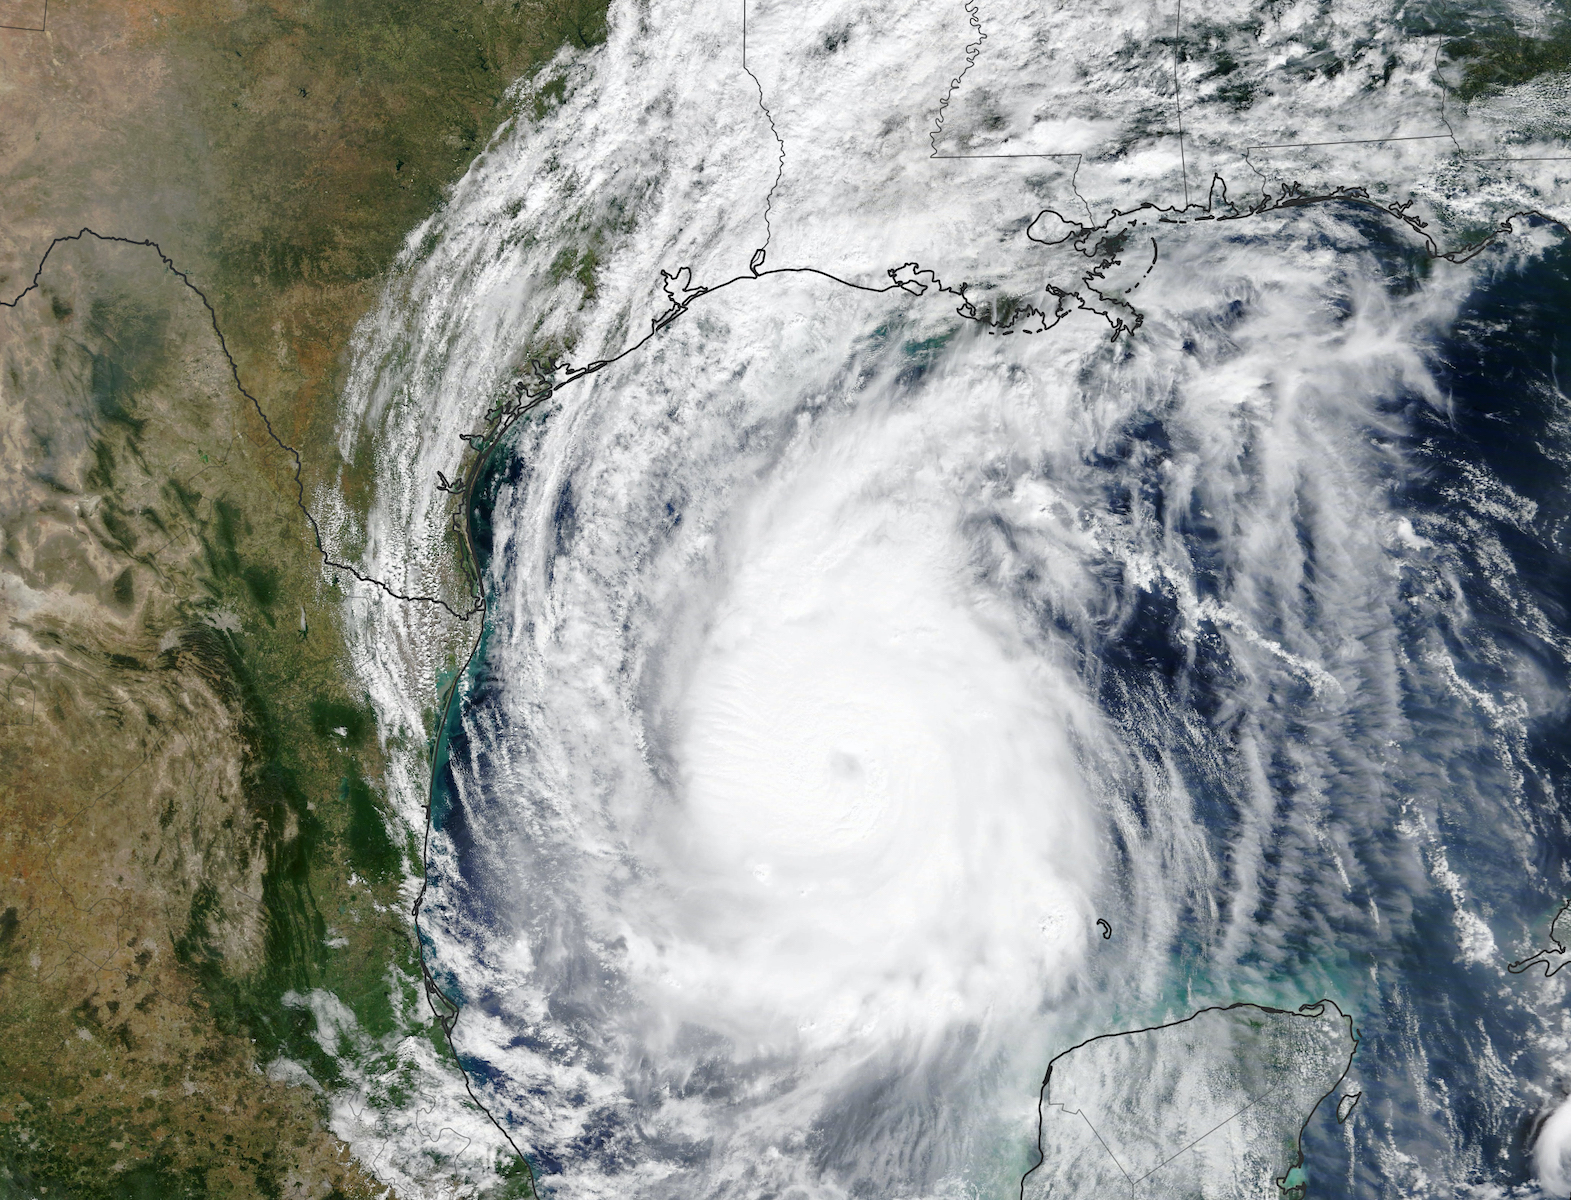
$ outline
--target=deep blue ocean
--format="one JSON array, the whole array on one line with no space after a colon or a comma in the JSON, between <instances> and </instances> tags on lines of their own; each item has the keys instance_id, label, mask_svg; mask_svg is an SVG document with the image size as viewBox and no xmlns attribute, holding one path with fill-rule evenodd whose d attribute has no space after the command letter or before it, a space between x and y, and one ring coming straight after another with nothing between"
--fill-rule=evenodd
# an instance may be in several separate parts
<instances>
[{"instance_id":1,"label":"deep blue ocean","mask_svg":"<svg viewBox=\"0 0 1571 1200\"><path fill-rule=\"evenodd\" d=\"M1495 1195L1534 1179L1532 1148L1539 1124L1571 1086L1571 1054L1561 1045L1565 981L1504 967L1546 943L1551 919L1571 893L1571 706L1566 702L1571 643L1571 405L1558 374L1571 360L1571 249L1562 235L1551 250L1524 262L1497 255L1445 335L1422 349L1447 402L1399 392L1384 396L1366 437L1385 473L1375 480L1410 537L1390 602L1362 614L1326 608L1315 575L1342 554L1304 494L1296 530L1305 565L1299 592L1274 603L1348 655L1368 657L1368 694L1339 707L1322 704L1306 681L1249 685L1222 636L1182 637L1181 596L1168 584L1134 587L1108 564L1105 605L1092 620L1037 601L1025 579L1018 600L1046 636L1073 646L1080 681L1134 756L1169 766L1191 798L1220 882L1209 896L1180 895L1174 940L1140 951L1165 961L1173 1004L1330 998L1354 1016L1360 1044L1344 1090L1363 1093L1351 1119L1339 1126L1333 1096L1306 1126L1303 1171L1311 1197ZM444 929L512 929L516 862L494 837L497 807L483 783L531 749L509 743L506 681L515 665L481 639L438 747L430 901ZM1240 587L1217 512L1169 483L1185 434L1155 405L1122 428L1084 468L1105 481L1100 504L1111 515L1139 512L1183 540L1195 596L1225 598ZM628 1153L629 1119L608 1113L567 1140L537 1136L509 1064L475 1053L463 1062L527 1149L546 1193L576 1155L609 1160ZM529 484L531 439L524 435L493 457L476 495L471 528L495 597L519 562L491 557L498 496ZM485 1014L506 1023L513 999L473 986L427 942L437 980L466 1009L459 1027ZM540 1001L563 1028L595 1019L597 980L590 964ZM1394 295L1422 290L1432 265L1395 242L1373 246ZM558 559L574 554L575 493L562 487L554 507ZM1236 876L1237 848L1257 826L1264 848L1245 888ZM549 1057L561 1048L522 1028L508 1049ZM1226 927L1228 969L1213 968ZM1294 630L1261 628L1262 637L1291 641ZM1130 804L1154 803L1132 782Z\"/></svg>"}]
</instances>

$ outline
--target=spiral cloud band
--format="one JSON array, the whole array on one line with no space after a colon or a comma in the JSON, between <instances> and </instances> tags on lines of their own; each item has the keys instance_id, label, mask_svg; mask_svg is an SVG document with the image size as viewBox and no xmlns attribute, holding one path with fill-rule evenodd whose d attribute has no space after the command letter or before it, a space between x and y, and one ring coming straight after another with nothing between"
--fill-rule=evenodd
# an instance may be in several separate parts
<instances>
[{"instance_id":1,"label":"spiral cloud band","mask_svg":"<svg viewBox=\"0 0 1571 1200\"><path fill-rule=\"evenodd\" d=\"M1550 240L1532 231L1464 268L1436 262L1431 232L1343 193L1233 204L1255 177L1220 135L1199 145L1231 174L1205 186L1150 123L1173 78L1164 16L910 5L749 9L717 3L615 5L608 44L560 62L417 240L358 348L342 435L346 459L368 444L382 465L375 505L337 530L375 575L414 595L441 590L449 511L430 481L462 476L465 431L520 387L545 396L486 461L471 513L484 550L485 628L441 744L421 929L433 981L459 1006L453 1039L475 1093L529 1160L543 1194L559 1197L939 1198L1016 1195L1060 1117L1042 1073L1060 1060L1080 1111L1114 1111L1152 1164L1167 1162L1165 1115L1114 1054L1062 1058L1088 1039L1224 1011L1183 1034L1294 1048L1293 1086L1192 1159L1194 1195L1272 1195L1301 1149L1353 1195L1452 1195L1451 1182L1533 1172L1517 1128L1565 1074L1549 993L1508 990L1502 943L1527 945L1553 893L1555 714L1571 641L1549 593L1567 424L1546 355L1509 360L1540 437L1505 441L1477 362L1525 353L1491 304L1548 260ZM441 613L358 593L357 662L392 750L392 786L412 822L423 822L425 695L456 639ZM1151 1039L1152 1078L1226 1116L1270 1073L1229 1074L1221 1043L1166 1059ZM1390 92L1421 93L1429 66L1394 33L1396 14L1337 10L1335 37L1391 45ZM1366 120L1369 104L1331 80L1304 87L1282 120ZM1559 1180L1560 1119L1546 1125L1538 1173ZM441 1117L490 1149L496 1132L454 1110ZM1240 1002L1292 1016L1258 1037ZM1453 1106L1457 1062L1473 1073L1465 1121Z\"/></svg>"}]
</instances>

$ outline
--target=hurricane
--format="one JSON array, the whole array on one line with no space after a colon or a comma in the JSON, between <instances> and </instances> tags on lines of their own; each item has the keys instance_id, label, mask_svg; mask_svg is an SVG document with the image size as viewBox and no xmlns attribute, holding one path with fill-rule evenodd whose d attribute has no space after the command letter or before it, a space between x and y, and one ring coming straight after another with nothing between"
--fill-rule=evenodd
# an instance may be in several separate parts
<instances>
[{"instance_id":1,"label":"hurricane","mask_svg":"<svg viewBox=\"0 0 1571 1200\"><path fill-rule=\"evenodd\" d=\"M1070 1047L1236 1005L1323 1019L1341 1033L1272 1042L1299 1092L1274 1077L1236 1082L1243 1104L1280 1092L1284 1147L1155 1151L1148 1174L1117 1166L1132 1195L1563 1195L1570 1068L1559 979L1507 969L1543 944L1567 883L1568 492L1571 410L1558 379L1571 277L1563 230L1536 218L1454 262L1433 232L1345 188L1268 194L1197 102L1183 159L1149 110L1171 106L1170 15L1120 5L1107 21L1044 6L651 2L614 6L607 45L567 55L520 91L520 113L421 231L358 340L341 432L346 461L365 440L384 463L370 511L341 518L368 571L410 593L433 591L454 536L435 477L459 479L485 412L513 415L464 497L484 598L474 655L445 658L442 611L365 593L355 663L393 743L431 725L413 676L457 678L457 699L438 731L421 934L431 981L454 1005L453 1044L476 1097L524 1155L541 1196L822 1199L1092 1195L1055 1143L1056 1117L1149 1094L1137 1124L1168 1129L1188 1088L1220 1086L1201 1021L1181 1057L1043 1074ZM1296 120L1359 102L1340 83L1300 98ZM409 751L400 801L422 821L421 754ZM1395 14L1359 13L1336 36L1387 36ZM1096 71L1123 60L1120 87L1098 90Z\"/></svg>"}]
</instances>

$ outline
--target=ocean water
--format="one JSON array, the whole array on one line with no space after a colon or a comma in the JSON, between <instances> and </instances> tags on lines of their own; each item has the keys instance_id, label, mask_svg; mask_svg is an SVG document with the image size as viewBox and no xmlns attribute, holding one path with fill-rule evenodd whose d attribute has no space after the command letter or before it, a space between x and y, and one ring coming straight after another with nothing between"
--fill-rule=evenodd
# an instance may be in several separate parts
<instances>
[{"instance_id":1,"label":"ocean water","mask_svg":"<svg viewBox=\"0 0 1571 1200\"><path fill-rule=\"evenodd\" d=\"M1328 996L1354 1017L1361 1041L1345 1090L1364 1094L1345 1125L1324 1105L1303 1140L1313 1194L1434 1195L1531 1180L1534 1130L1565 1076L1557 985L1504 971L1542 939L1566 888L1566 402L1555 381L1571 261L1565 250L1495 262L1437 319L1411 257L1353 227L1337 254L1363 257L1368 290L1333 297L1296 334L1283 321L1304 297L1245 293L1164 331L1171 357L1154 371L1145 346L1014 346L941 316L930 329L888 303L787 283L595 381L561 410L522 429L485 484L491 629L453 733L429 919L465 1008L460 1043L551 1195L1002 1195L1033 1159L1035 1088L1047 1058L1084 1038L1239 1000L1290 1007ZM812 355L770 342L796 322L812 326Z\"/></svg>"},{"instance_id":2,"label":"ocean water","mask_svg":"<svg viewBox=\"0 0 1571 1200\"><path fill-rule=\"evenodd\" d=\"M432 477L458 474L460 431L553 353L560 385L488 461L474 512L487 587L484 639L463 680L439 761L422 930L429 969L462 1009L453 1038L477 1093L555 1197L1011 1197L1039 1158L1040 1091L1048 1062L1078 1043L1240 1002L1293 1011L1324 998L1354 1020L1352 1063L1305 1062L1302 1078L1337 1080L1292 1150L1190 1168L1169 1194L1361 1196L1525 1196L1571 1192L1559 1107L1571 1089L1563 979L1506 969L1541 946L1567 893L1568 403L1557 379L1571 300L1571 254L1560 226L1529 218L1464 265L1434 259L1429 235L1358 197L1250 212L1201 192L1158 118L1166 60L1126 50L1166 18L1129 8L1105 29L1080 9L1061 13L1079 59L1122 63L1127 77L1083 84L1075 156L989 163L928 158L940 96L955 97L941 134L1008 143L1019 114L949 80L1033 88L1043 45L995 31L979 54L967 7L752 8L745 64L734 5L615 7L608 46L560 63L555 98L498 140L418 238L358 348L343 439L371 438L384 471L361 537L367 570L423 591L444 552ZM412 729L441 644L432 614L384 603L360 627L357 663L390 735ZM1413 53L1382 100L1305 85L1299 124L1388 104L1425 112L1420 55L1372 8L1334 18ZM1114 1070L1091 1101L1161 1128L1162 1106ZM1215 1055L1195 1054L1171 1087L1226 1097ZM1197 104L1195 161L1227 166L1228 139ZM424 794L420 762L395 756L394 785L413 817ZM1121 240L1098 259L1094 231L1118 206ZM1044 210L1085 240L1028 237Z\"/></svg>"}]
</instances>

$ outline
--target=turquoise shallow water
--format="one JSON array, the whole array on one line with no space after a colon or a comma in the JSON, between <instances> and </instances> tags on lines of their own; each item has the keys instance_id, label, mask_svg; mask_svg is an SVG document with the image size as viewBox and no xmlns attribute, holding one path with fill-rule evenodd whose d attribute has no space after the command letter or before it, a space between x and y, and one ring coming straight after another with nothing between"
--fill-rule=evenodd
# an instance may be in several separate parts
<instances>
[{"instance_id":1,"label":"turquoise shallow water","mask_svg":"<svg viewBox=\"0 0 1571 1200\"><path fill-rule=\"evenodd\" d=\"M1077 680L1127 757L1111 778L1133 817L1108 835L1109 872L1098 901L1115 934L1065 1005L1081 1038L1233 999L1291 1007L1326 995L1355 1017L1361 1043L1347 1087L1364 1095L1345 1125L1324 1105L1304 1133L1308 1195L1453 1195L1469 1186L1508 1188L1530 1181L1536 1126L1568 1076L1547 1047L1559 1019L1556 994L1504 967L1542 941L1568 886L1571 730L1565 701L1570 630L1571 411L1556 378L1571 332L1571 254L1562 247L1524 266L1500 262L1441 336L1420 347L1445 402L1396 385L1373 397L1355 429L1364 487L1392 531L1379 558L1357 559L1306 461L1282 535L1298 566L1251 576L1228 505L1246 510L1272 481L1249 444L1212 480L1194 423L1178 403L1144 403L1079 461L998 465L1073 492L1084 510L1156 539L1187 573L1140 581L1113 555L1089 550L1096 595L1076 609L1058 601L1039 567L1023 563L1003 509L978 510L969 528L973 570L1045 644L1065 650ZM587 916L549 899L575 854L542 814L576 800L537 782L557 748L540 741L540 718L515 707L518 674L542 669L528 654L533 617L499 613L471 667L438 767L432 908L443 948L470 939L448 978L489 1032L465 1053L551 1193L586 1168L635 1180L654 1162L675 1182L648 1185L649 1194L733 1194L706 1175L717 1143L654 1118L668 1096L733 1098L750 1086L713 1033L683 1033L679 1083L652 1060L599 1095L588 1081L613 1073L597 1034L628 988L590 945ZM527 433L477 490L476 540L497 597L526 575L549 596L559 573L605 569L584 551L592 521L583 461L541 465L542 434ZM877 1114L884 1084L869 1078L818 1119L802 1153L852 1195L908 1195L861 1174L865 1147L893 1136ZM1187 797L1196 855L1215 866L1204 889L1150 879L1141 839L1158 835L1175 790ZM1257 641L1323 664L1334 684L1297 668L1272 674L1227 635L1227 613L1248 606ZM636 523L654 546L679 538L695 481L674 481L640 510ZM1396 248L1373 245L1394 295L1425 287ZM515 495L539 491L540 526L515 528L500 558L492 522L520 521ZM1249 314L1224 308L1194 337L1197 356ZM535 953L530 997L499 949L521 941ZM1019 1141L971 1151L976 1161L1030 1161ZM943 1108L941 1075L916 1072L926 1105ZM1140 888L1160 897L1162 921L1141 914ZM1161 977L1152 988L1120 986L1121 971ZM916 1147L932 1135L912 1116L903 1135ZM920 1152L893 1168L924 1179ZM629 602L623 630L632 646L639 602ZM932 385L925 374L898 385L914 393ZM636 675L632 652L608 674ZM593 746L596 713L579 730ZM1185 612L1215 602L1197 624Z\"/></svg>"}]
</instances>

